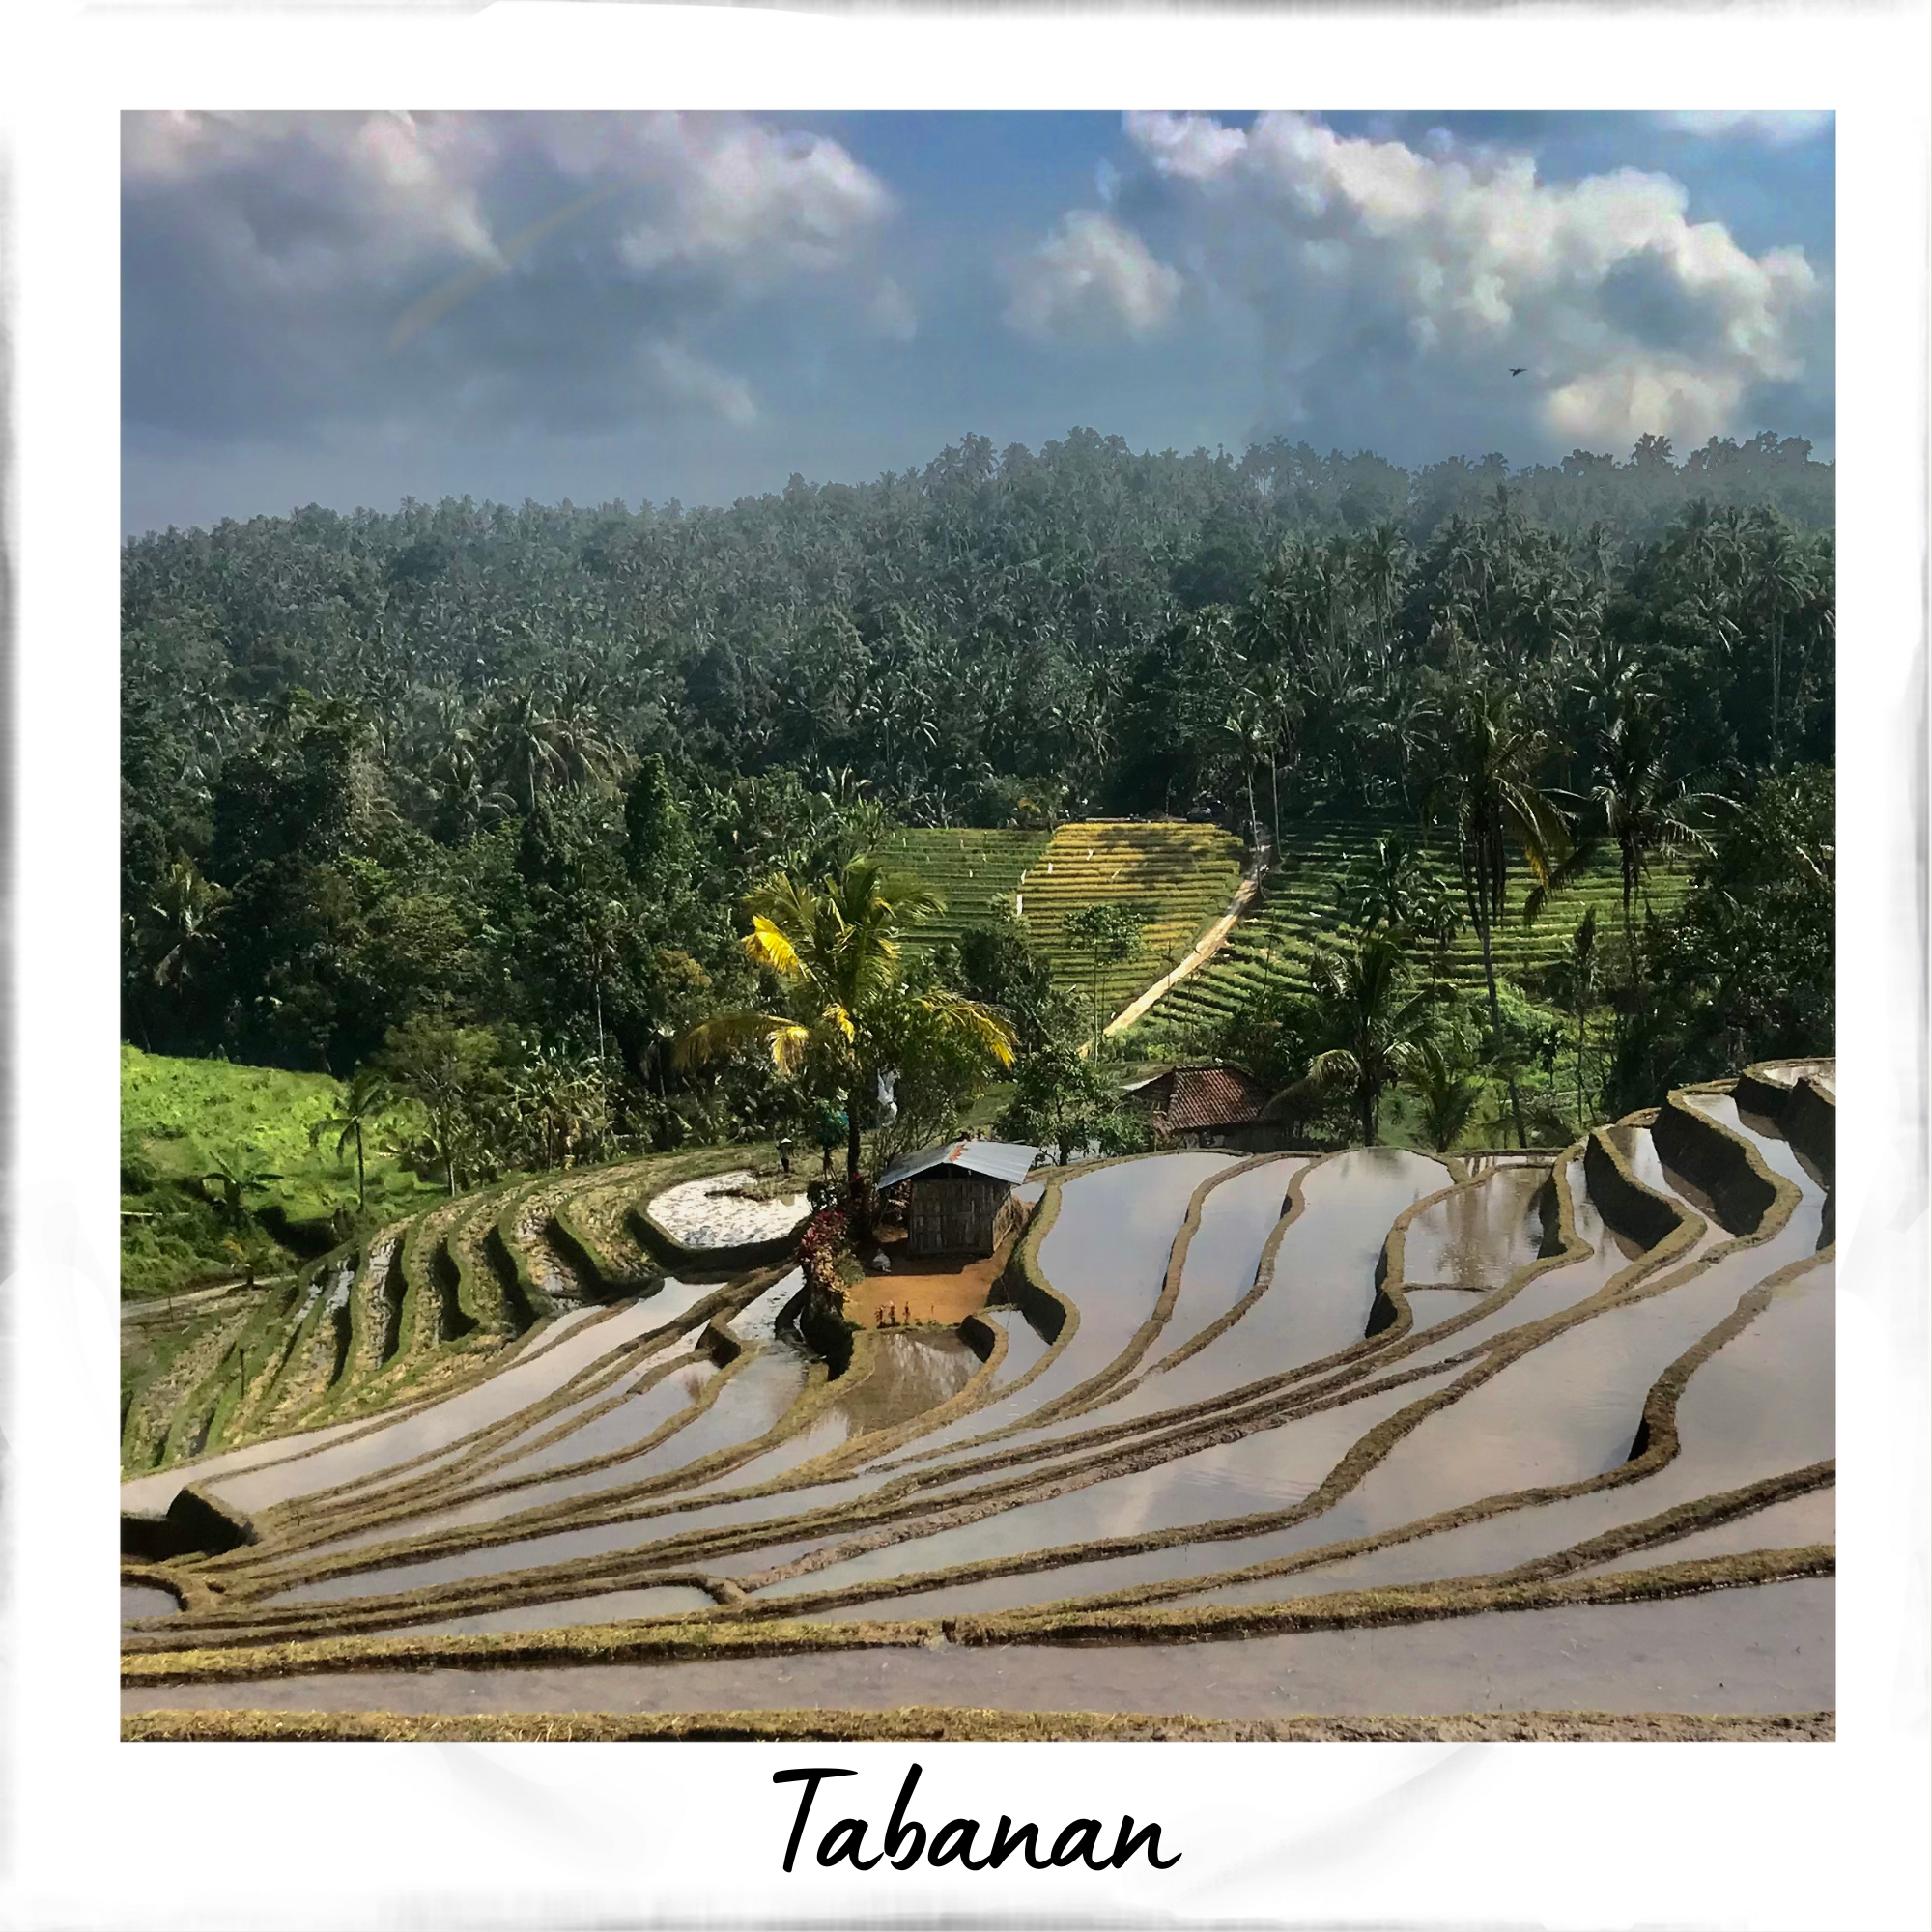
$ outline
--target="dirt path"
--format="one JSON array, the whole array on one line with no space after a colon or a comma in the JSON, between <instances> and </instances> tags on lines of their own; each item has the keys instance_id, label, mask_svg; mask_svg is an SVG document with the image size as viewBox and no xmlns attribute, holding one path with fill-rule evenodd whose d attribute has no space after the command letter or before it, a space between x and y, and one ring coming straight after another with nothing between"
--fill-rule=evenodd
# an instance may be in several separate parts
<instances>
[{"instance_id":1,"label":"dirt path","mask_svg":"<svg viewBox=\"0 0 1932 1932\"><path fill-rule=\"evenodd\" d=\"M1108 1037L1122 1033L1146 1014L1165 993L1198 970L1220 950L1240 914L1252 900L1257 891L1257 880L1252 875L1244 876L1227 911L1204 933L1187 955L1173 970L1143 992L1109 1022L1103 1031Z\"/></svg>"}]
</instances>

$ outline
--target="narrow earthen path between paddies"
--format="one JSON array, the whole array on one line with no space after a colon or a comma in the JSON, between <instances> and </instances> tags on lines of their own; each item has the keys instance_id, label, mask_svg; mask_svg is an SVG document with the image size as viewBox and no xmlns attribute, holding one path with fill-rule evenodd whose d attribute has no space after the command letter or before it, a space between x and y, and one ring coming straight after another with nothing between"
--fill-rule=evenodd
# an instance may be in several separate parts
<instances>
[{"instance_id":1,"label":"narrow earthen path between paddies","mask_svg":"<svg viewBox=\"0 0 1932 1932\"><path fill-rule=\"evenodd\" d=\"M1179 964L1128 1004L1103 1029L1107 1037L1120 1034L1143 1017L1167 992L1204 966L1223 947L1238 919L1258 892L1258 879L1251 873L1243 877L1226 912L1206 931Z\"/></svg>"}]
</instances>

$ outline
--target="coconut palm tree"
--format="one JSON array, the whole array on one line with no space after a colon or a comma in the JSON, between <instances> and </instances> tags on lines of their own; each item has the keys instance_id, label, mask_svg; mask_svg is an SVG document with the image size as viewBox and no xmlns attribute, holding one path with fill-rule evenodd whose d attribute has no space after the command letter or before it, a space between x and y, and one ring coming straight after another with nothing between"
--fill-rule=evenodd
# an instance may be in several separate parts
<instances>
[{"instance_id":1,"label":"coconut palm tree","mask_svg":"<svg viewBox=\"0 0 1932 1932\"><path fill-rule=\"evenodd\" d=\"M156 986L178 986L195 976L201 963L219 950L218 924L230 897L228 891L203 878L190 859L177 859L156 888L155 895L138 923L135 938L144 956L154 961L150 970Z\"/></svg>"},{"instance_id":2,"label":"coconut palm tree","mask_svg":"<svg viewBox=\"0 0 1932 1932\"><path fill-rule=\"evenodd\" d=\"M749 1044L763 1044L782 1076L814 1078L837 1093L847 1116L847 1199L862 1208L860 1101L888 1065L891 1039L905 1037L908 1016L923 1031L977 1045L992 1063L1011 1065L1015 1042L1009 1026L989 1009L940 987L908 987L901 962L902 934L944 904L930 890L887 875L879 861L862 854L848 861L837 874L815 885L781 872L746 900L753 927L742 942L748 959L777 980L786 996L782 1012L733 1009L690 1027L673 1048L676 1065L692 1067Z\"/></svg>"},{"instance_id":3,"label":"coconut palm tree","mask_svg":"<svg viewBox=\"0 0 1932 1932\"><path fill-rule=\"evenodd\" d=\"M1511 860L1518 857L1547 895L1572 849L1567 822L1538 782L1542 768L1554 749L1546 734L1521 723L1514 696L1505 687L1471 684L1461 693L1437 742L1431 804L1453 822L1464 895L1481 944L1492 1032L1499 1034L1502 1025L1492 935L1506 907ZM1528 1145L1514 1073L1507 1082L1520 1145Z\"/></svg>"},{"instance_id":4,"label":"coconut palm tree","mask_svg":"<svg viewBox=\"0 0 1932 1932\"><path fill-rule=\"evenodd\" d=\"M336 1154L339 1160L354 1145L357 1172L358 1212L366 1208L365 1132L373 1127L380 1116L394 1106L397 1096L388 1080L377 1069L367 1066L356 1069L349 1084L339 1112L311 1123L309 1138L312 1146L330 1133L336 1135Z\"/></svg>"},{"instance_id":5,"label":"coconut palm tree","mask_svg":"<svg viewBox=\"0 0 1932 1932\"><path fill-rule=\"evenodd\" d=\"M1347 953L1317 955L1310 967L1311 994L1322 1045L1308 1065L1306 1084L1321 1087L1352 1085L1364 1143L1378 1142L1380 1099L1386 1087L1422 1069L1424 1048L1433 1032L1435 1014L1426 991L1412 990L1399 942L1384 930L1367 935Z\"/></svg>"},{"instance_id":6,"label":"coconut palm tree","mask_svg":"<svg viewBox=\"0 0 1932 1932\"><path fill-rule=\"evenodd\" d=\"M1630 985L1636 985L1639 968L1634 934L1633 908L1655 856L1667 851L1711 852L1711 841L1692 817L1700 809L1730 804L1714 794L1690 793L1683 782L1666 779L1666 755L1655 710L1640 693L1632 693L1599 736L1598 780L1590 794L1603 822L1604 831L1618 846L1622 888L1622 909Z\"/></svg>"},{"instance_id":7,"label":"coconut palm tree","mask_svg":"<svg viewBox=\"0 0 1932 1932\"><path fill-rule=\"evenodd\" d=\"M1473 1117L1483 1092L1482 1080L1453 1065L1435 1039L1422 1039L1416 1064L1405 1079L1422 1104L1420 1126L1435 1151L1443 1152L1453 1146Z\"/></svg>"}]
</instances>

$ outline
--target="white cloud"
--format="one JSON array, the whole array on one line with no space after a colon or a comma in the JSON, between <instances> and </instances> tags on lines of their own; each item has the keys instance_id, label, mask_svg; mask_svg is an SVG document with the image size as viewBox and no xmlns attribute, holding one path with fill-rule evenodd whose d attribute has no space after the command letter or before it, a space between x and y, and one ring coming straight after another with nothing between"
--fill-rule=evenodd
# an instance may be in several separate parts
<instances>
[{"instance_id":1,"label":"white cloud","mask_svg":"<svg viewBox=\"0 0 1932 1932\"><path fill-rule=\"evenodd\" d=\"M789 273L825 271L844 265L888 217L894 205L886 186L835 141L726 117L655 115L602 118L602 129L575 116L553 123L552 155L568 171L635 181L648 211L627 226L618 242L619 257L632 271L646 275L668 267L731 264L741 279L766 285Z\"/></svg>"},{"instance_id":2,"label":"white cloud","mask_svg":"<svg viewBox=\"0 0 1932 1932\"><path fill-rule=\"evenodd\" d=\"M1009 324L1023 333L1044 338L1115 326L1139 338L1152 334L1166 324L1183 288L1182 276L1171 266L1155 258L1139 236L1106 214L1092 211L1073 211L1012 272L1012 297L1006 315Z\"/></svg>"},{"instance_id":3,"label":"white cloud","mask_svg":"<svg viewBox=\"0 0 1932 1932\"><path fill-rule=\"evenodd\" d=\"M1349 385L1395 382L1405 358L1425 366L1431 385L1482 383L1502 420L1526 413L1545 440L1627 441L1648 430L1688 441L1729 431L1755 385L1800 382L1818 355L1830 325L1830 296L1801 250L1776 247L1754 258L1720 223L1690 219L1685 186L1666 175L1625 169L1562 185L1542 181L1530 156L1492 152L1473 156L1341 134L1302 114L1265 115L1245 130L1196 115L1130 115L1128 132L1165 186L1168 218L1189 238L1186 259L1218 306L1246 314L1289 417L1314 387L1337 396ZM1528 366L1513 386L1507 366Z\"/></svg>"},{"instance_id":4,"label":"white cloud","mask_svg":"<svg viewBox=\"0 0 1932 1932\"><path fill-rule=\"evenodd\" d=\"M836 141L731 114L130 114L124 123L124 210L145 294L128 315L128 403L132 420L166 423L221 418L265 434L344 414L371 420L431 405L476 423L517 414L577 423L696 406L736 425L757 417L750 383L675 347L761 303L781 332L795 326L783 308L809 286L862 330L908 339L916 327L910 299L879 272L880 239L895 207L889 189ZM194 359L201 392L190 398L173 373Z\"/></svg>"},{"instance_id":5,"label":"white cloud","mask_svg":"<svg viewBox=\"0 0 1932 1932\"><path fill-rule=\"evenodd\" d=\"M710 364L674 343L659 342L647 345L644 355L664 394L678 403L694 404L737 428L749 427L757 420L758 412L747 379Z\"/></svg>"},{"instance_id":6,"label":"white cloud","mask_svg":"<svg viewBox=\"0 0 1932 1932\"><path fill-rule=\"evenodd\" d=\"M890 276L882 276L876 284L866 306L866 321L872 333L888 340L909 342L916 338L918 331L918 316L912 299L900 284Z\"/></svg>"},{"instance_id":7,"label":"white cloud","mask_svg":"<svg viewBox=\"0 0 1932 1932\"><path fill-rule=\"evenodd\" d=\"M236 288L308 297L345 283L390 277L402 270L493 260L497 250L478 197L481 180L496 158L496 145L482 123L398 113L305 115L131 114L124 121L124 185L135 196L169 199L181 241L198 247Z\"/></svg>"},{"instance_id":8,"label":"white cloud","mask_svg":"<svg viewBox=\"0 0 1932 1932\"><path fill-rule=\"evenodd\" d=\"M1662 112L1656 119L1666 128L1706 138L1720 139L1738 136L1753 139L1775 146L1788 146L1808 140L1830 128L1835 116L1829 110L1780 110L1763 111L1709 110Z\"/></svg>"}]
</instances>

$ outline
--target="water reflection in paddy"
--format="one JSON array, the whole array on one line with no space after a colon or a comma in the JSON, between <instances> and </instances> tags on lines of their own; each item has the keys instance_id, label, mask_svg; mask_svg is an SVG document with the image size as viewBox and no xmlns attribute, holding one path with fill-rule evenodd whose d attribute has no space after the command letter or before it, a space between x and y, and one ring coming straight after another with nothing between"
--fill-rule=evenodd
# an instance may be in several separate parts
<instances>
[{"instance_id":1,"label":"water reflection in paddy","mask_svg":"<svg viewBox=\"0 0 1932 1932\"><path fill-rule=\"evenodd\" d=\"M1647 1390L1668 1364L1727 1315L1747 1289L1795 1257L1815 1237L1815 1198L1773 1242L1738 1250L1655 1298L1604 1312L1540 1347L1417 1425L1359 1485L1319 1519L1222 1545L1205 1563L1200 1548L1157 1550L937 1591L919 1600L930 1613L961 1613L1174 1580L1208 1568L1233 1568L1389 1529L1466 1501L1534 1486L1580 1480L1615 1466L1629 1455ZM1765 1339L1732 1356L1752 1330L1719 1353L1731 1359L1709 1383L1694 1378L1684 1422L1738 1447L1770 1425L1762 1394L1789 1365L1764 1356ZM912 1561L883 1550L774 1589L772 1595L794 1594L837 1580L908 1574L1029 1546L1013 1540L1013 1524L1078 1501L1077 1495L994 1519L976 1548L963 1547L972 1529L924 1541L926 1555ZM1585 1261L1548 1271L1493 1319L1535 1315L1517 1306L1541 1287L1543 1313L1583 1299L1625 1264L1620 1251L1606 1242ZM1518 1562L1545 1548L1542 1511L1517 1513L1483 1527L1495 1545L1522 1548ZM1781 1417L1781 1462L1747 1454L1747 1481L1817 1459L1796 1452L1818 1434L1795 1435ZM1463 1560L1422 1555L1414 1577L1465 1573ZM1239 1587L1238 1594L1265 1602L1286 1592L1279 1579ZM1415 1362L1463 1351L1464 1336L1454 1336L1418 1353ZM1705 1463L1690 1481L1687 1497L1725 1484ZM1081 1530L1035 1535L1031 1548L1084 1540ZM1747 1413L1718 1413L1723 1390L1756 1406ZM1818 1289L1795 1286L1784 1298L1794 1305L1818 1306ZM1201 1516L1234 1515L1268 1504L1232 1501ZM1824 1375L1809 1378L1809 1387L1830 1394L1829 1348ZM1086 1539L1119 1533L1105 1524L1083 1532ZM1358 1403L1332 1414L1350 1417L1370 1407ZM1639 1502L1630 1515L1667 1505ZM1406 1391L1417 1397L1437 1382Z\"/></svg>"},{"instance_id":2,"label":"water reflection in paddy","mask_svg":"<svg viewBox=\"0 0 1932 1932\"><path fill-rule=\"evenodd\" d=\"M396 1417L356 1418L248 1445L128 1480L121 1486L122 1508L132 1511L162 1512L185 1483L206 1484L307 1456L327 1445L385 1431ZM595 1311L574 1310L530 1332L516 1359L526 1360L557 1340ZM309 1464L302 1462L304 1477Z\"/></svg>"},{"instance_id":3,"label":"water reflection in paddy","mask_svg":"<svg viewBox=\"0 0 1932 1932\"><path fill-rule=\"evenodd\" d=\"M208 1685L132 1686L123 1691L123 1709L384 1710L400 1713L895 1708L917 1703L1011 1710L1187 1714L1235 1719L1294 1715L1588 1709L1622 1712L1800 1712L1829 1708L1834 1700L1833 1595L1830 1579L1803 1579L1672 1600L1482 1615L1406 1625L1198 1643L1078 1646L1028 1645L838 1652L645 1665L349 1673Z\"/></svg>"},{"instance_id":4,"label":"water reflection in paddy","mask_svg":"<svg viewBox=\"0 0 1932 1932\"><path fill-rule=\"evenodd\" d=\"M252 1510L375 1474L432 1451L449 1450L478 1429L505 1421L525 1406L541 1401L603 1356L666 1325L714 1289L667 1280L661 1292L639 1301L615 1304L615 1312L576 1325L559 1343L519 1356L473 1386L414 1411L367 1435L341 1442L296 1463L271 1465L218 1483L217 1493L240 1508Z\"/></svg>"},{"instance_id":5,"label":"water reflection in paddy","mask_svg":"<svg viewBox=\"0 0 1932 1932\"><path fill-rule=\"evenodd\" d=\"M1389 1223L1399 1211L1448 1182L1448 1171L1437 1161L1391 1148L1353 1151L1309 1166L1302 1177L1304 1207L1283 1235L1271 1286L1226 1330L1185 1359L1153 1368L1122 1396L1026 1438L1030 1442L1126 1420L1147 1419L1207 1400L1220 1398L1361 1339L1375 1296L1375 1271ZM1238 1289L1228 1281L1230 1306L1253 1286L1254 1268ZM1242 1257L1223 1246L1220 1260L1238 1273ZM1243 1183L1245 1176L1214 1191L1217 1195Z\"/></svg>"},{"instance_id":6,"label":"water reflection in paddy","mask_svg":"<svg viewBox=\"0 0 1932 1932\"><path fill-rule=\"evenodd\" d=\"M1203 1594L1201 1602L1271 1601L1315 1590L1371 1587L1505 1569L1690 1501L1811 1465L1833 1458L1834 1276L1828 1259L1777 1291L1767 1309L1695 1370L1678 1405L1678 1457L1638 1482L1525 1508L1296 1575L1231 1585ZM1248 1541L1226 1566L1267 1560L1366 1531L1365 1520L1343 1524L1338 1510L1314 1536L1297 1532ZM1776 1403L1764 1400L1767 1388L1779 1391Z\"/></svg>"},{"instance_id":7,"label":"water reflection in paddy","mask_svg":"<svg viewBox=\"0 0 1932 1932\"><path fill-rule=\"evenodd\" d=\"M175 1615L182 1606L172 1593L156 1586L124 1581L120 1586L121 1619L124 1623L143 1619Z\"/></svg>"},{"instance_id":8,"label":"water reflection in paddy","mask_svg":"<svg viewBox=\"0 0 1932 1932\"><path fill-rule=\"evenodd\" d=\"M1144 1469L1108 1478L1048 1500L1021 1505L956 1528L872 1550L771 1587L760 1595L775 1598L838 1588L1030 1550L1207 1522L1299 1503L1316 1488L1362 1433L1426 1393L1433 1383L1425 1381L1373 1395Z\"/></svg>"},{"instance_id":9,"label":"water reflection in paddy","mask_svg":"<svg viewBox=\"0 0 1932 1932\"><path fill-rule=\"evenodd\" d=\"M1162 1340L1150 1354L1153 1368L1228 1312L1252 1288L1264 1244L1279 1220L1289 1189L1308 1161L1298 1156L1274 1159L1219 1182L1204 1198L1201 1219L1186 1252L1177 1299Z\"/></svg>"},{"instance_id":10,"label":"water reflection in paddy","mask_svg":"<svg viewBox=\"0 0 1932 1932\"><path fill-rule=\"evenodd\" d=\"M639 1480L641 1458L628 1457L601 1467L428 1511L420 1515L315 1546L319 1552L327 1553L498 1520ZM708 1357L693 1356L645 1389L621 1401L615 1408L579 1431L550 1453L555 1463L572 1463L642 1440L698 1402L720 1370ZM487 1482L521 1474L536 1465L533 1458L504 1468L491 1468Z\"/></svg>"},{"instance_id":11,"label":"water reflection in paddy","mask_svg":"<svg viewBox=\"0 0 1932 1932\"><path fill-rule=\"evenodd\" d=\"M961 1418L917 1445L921 1459L1019 1422L1114 1362L1134 1333L1152 1312L1163 1285L1171 1246L1194 1189L1236 1157L1220 1151L1187 1151L1128 1160L1071 1179L1063 1185L1059 1214L1040 1246L1039 1269L1079 1313L1078 1327L1057 1355L1031 1382Z\"/></svg>"},{"instance_id":12,"label":"water reflection in paddy","mask_svg":"<svg viewBox=\"0 0 1932 1932\"><path fill-rule=\"evenodd\" d=\"M1457 1189L1415 1214L1406 1227L1403 1276L1405 1284L1495 1287L1538 1256L1544 1224L1539 1205L1547 1187L1548 1172L1540 1166L1513 1164L1494 1168L1476 1182Z\"/></svg>"}]
</instances>

